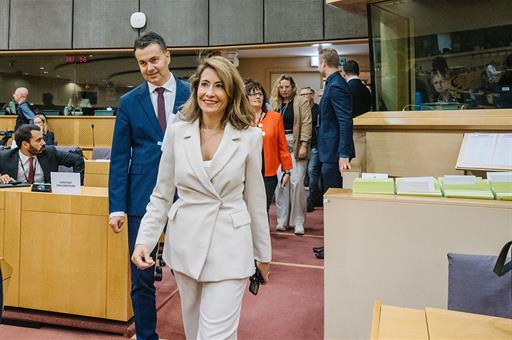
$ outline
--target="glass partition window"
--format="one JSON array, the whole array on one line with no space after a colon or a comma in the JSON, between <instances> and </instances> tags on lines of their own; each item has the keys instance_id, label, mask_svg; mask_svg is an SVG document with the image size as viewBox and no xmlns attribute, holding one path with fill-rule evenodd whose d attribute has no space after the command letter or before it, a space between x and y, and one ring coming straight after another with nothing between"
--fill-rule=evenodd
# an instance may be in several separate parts
<instances>
[{"instance_id":1,"label":"glass partition window","mask_svg":"<svg viewBox=\"0 0 512 340\"><path fill-rule=\"evenodd\" d=\"M512 108L512 19L509 0L477 1L461 1L395 0L378 2L368 5L371 31L370 41L371 45L372 75L376 96L376 109L381 111L410 110Z\"/></svg>"},{"instance_id":2,"label":"glass partition window","mask_svg":"<svg viewBox=\"0 0 512 340\"><path fill-rule=\"evenodd\" d=\"M24 55L0 55L0 111L8 114L13 111L12 94L17 87L26 87L29 91L29 101L35 111L43 112L47 115L114 115L120 98L125 93L143 81L136 61L132 52L119 52L110 54L100 53L90 53L28 56ZM197 53L193 52L174 53L171 66L173 73L176 77L187 79L197 65Z\"/></svg>"}]
</instances>

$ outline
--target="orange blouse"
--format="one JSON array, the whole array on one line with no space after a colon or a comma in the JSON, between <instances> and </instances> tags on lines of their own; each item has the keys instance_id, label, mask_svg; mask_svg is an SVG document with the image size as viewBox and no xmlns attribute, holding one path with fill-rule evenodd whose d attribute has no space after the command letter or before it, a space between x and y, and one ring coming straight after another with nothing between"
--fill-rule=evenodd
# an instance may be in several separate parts
<instances>
[{"instance_id":1,"label":"orange blouse","mask_svg":"<svg viewBox=\"0 0 512 340\"><path fill-rule=\"evenodd\" d=\"M290 170L293 166L291 157L286 140L283 121L281 115L274 111L268 110L264 115L263 119L256 123L257 127L261 128L264 133L263 138L264 172L264 176L275 176L280 164L283 170Z\"/></svg>"}]
</instances>

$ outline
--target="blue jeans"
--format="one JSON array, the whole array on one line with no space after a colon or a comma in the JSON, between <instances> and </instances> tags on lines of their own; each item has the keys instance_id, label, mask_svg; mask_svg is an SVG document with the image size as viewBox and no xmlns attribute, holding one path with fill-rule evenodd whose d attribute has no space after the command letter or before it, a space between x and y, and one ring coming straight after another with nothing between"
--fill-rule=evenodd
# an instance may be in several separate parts
<instances>
[{"instance_id":1,"label":"blue jeans","mask_svg":"<svg viewBox=\"0 0 512 340\"><path fill-rule=\"evenodd\" d=\"M321 168L323 184L323 190L324 194L329 188L342 188L343 181L339 169L339 163L322 163Z\"/></svg>"},{"instance_id":2,"label":"blue jeans","mask_svg":"<svg viewBox=\"0 0 512 340\"><path fill-rule=\"evenodd\" d=\"M135 322L136 333L137 339L150 340L158 339L158 335L156 332L157 314L156 307L156 290L154 284L154 266L144 270L139 270L130 260L131 278L131 296ZM140 224L142 218L138 216L128 216L128 236L130 257L133 252ZM156 247L151 253L152 258L155 259Z\"/></svg>"},{"instance_id":3,"label":"blue jeans","mask_svg":"<svg viewBox=\"0 0 512 340\"><path fill-rule=\"evenodd\" d=\"M319 160L319 155L317 147L312 147L310 153L310 157L308 165L309 187L309 196L308 200L314 205L318 205L322 203L322 189L320 179L321 181L321 164Z\"/></svg>"}]
</instances>

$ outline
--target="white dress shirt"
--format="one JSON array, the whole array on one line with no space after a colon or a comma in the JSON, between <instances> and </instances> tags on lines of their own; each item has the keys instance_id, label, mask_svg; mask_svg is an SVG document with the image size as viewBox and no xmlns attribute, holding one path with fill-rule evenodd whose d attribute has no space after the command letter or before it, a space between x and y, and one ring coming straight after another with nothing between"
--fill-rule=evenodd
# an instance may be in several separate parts
<instances>
[{"instance_id":1,"label":"white dress shirt","mask_svg":"<svg viewBox=\"0 0 512 340\"><path fill-rule=\"evenodd\" d=\"M165 108L167 125L172 123L174 119L176 114L173 110L176 94L176 81L172 73L171 73L168 81L161 86L157 86L148 82L148 86L152 103L156 117L158 118L158 106L157 102L158 98L158 94L155 90L160 87L163 87L165 90L163 94L164 96Z\"/></svg>"},{"instance_id":2,"label":"white dress shirt","mask_svg":"<svg viewBox=\"0 0 512 340\"><path fill-rule=\"evenodd\" d=\"M359 76L355 75L351 75L353 76L348 77L346 81L347 81L347 84L350 80L355 79L360 79Z\"/></svg>"},{"instance_id":3,"label":"white dress shirt","mask_svg":"<svg viewBox=\"0 0 512 340\"><path fill-rule=\"evenodd\" d=\"M17 181L24 182L28 182L29 172L29 157L28 157L20 152L18 152L19 156L18 165ZM44 174L41 166L37 159L37 156L33 156L34 158L33 164L35 168L34 183L44 183Z\"/></svg>"}]
</instances>

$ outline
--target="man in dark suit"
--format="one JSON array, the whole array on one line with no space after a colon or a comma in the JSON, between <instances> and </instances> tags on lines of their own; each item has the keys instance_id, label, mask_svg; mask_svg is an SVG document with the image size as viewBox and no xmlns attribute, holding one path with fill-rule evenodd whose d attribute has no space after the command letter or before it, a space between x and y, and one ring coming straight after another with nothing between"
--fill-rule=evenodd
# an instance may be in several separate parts
<instances>
[{"instance_id":1,"label":"man in dark suit","mask_svg":"<svg viewBox=\"0 0 512 340\"><path fill-rule=\"evenodd\" d=\"M0 151L0 183L6 183L16 181L32 183L49 183L51 180L50 172L57 172L60 165L74 168L73 172L80 173L82 184L84 175L84 159L79 155L74 153L57 150L54 146L46 146L43 138L43 134L39 126L26 124L20 127L16 132L15 139L17 147L9 150Z\"/></svg>"},{"instance_id":2,"label":"man in dark suit","mask_svg":"<svg viewBox=\"0 0 512 340\"><path fill-rule=\"evenodd\" d=\"M353 123L351 98L350 91L346 82L338 71L339 56L335 49L328 48L321 51L319 55L319 70L322 76L326 79L324 87L324 92L320 102L320 123L318 140L319 156L320 162L322 163L321 168L324 192L329 188L341 188L343 171L350 168L350 160L355 157L355 151L353 139Z\"/></svg>"},{"instance_id":3,"label":"man in dark suit","mask_svg":"<svg viewBox=\"0 0 512 340\"><path fill-rule=\"evenodd\" d=\"M121 97L114 130L109 181L109 195L110 225L115 233L121 232L126 222L126 215L128 215L128 238L130 255L133 251L141 219L144 214L156 181L165 129L174 120L175 115L191 94L189 84L174 77L168 68L171 60L170 54L162 37L154 32L148 32L134 41L134 54L145 82ZM139 270L131 263L131 295L134 312L137 339L157 339L154 276L153 271Z\"/></svg>"},{"instance_id":4,"label":"man in dark suit","mask_svg":"<svg viewBox=\"0 0 512 340\"><path fill-rule=\"evenodd\" d=\"M343 69L345 76L349 89L351 95L352 103L352 111L353 117L356 117L371 110L371 94L368 88L362 82L359 77L359 66L357 62L353 60L349 60L343 64Z\"/></svg>"}]
</instances>

